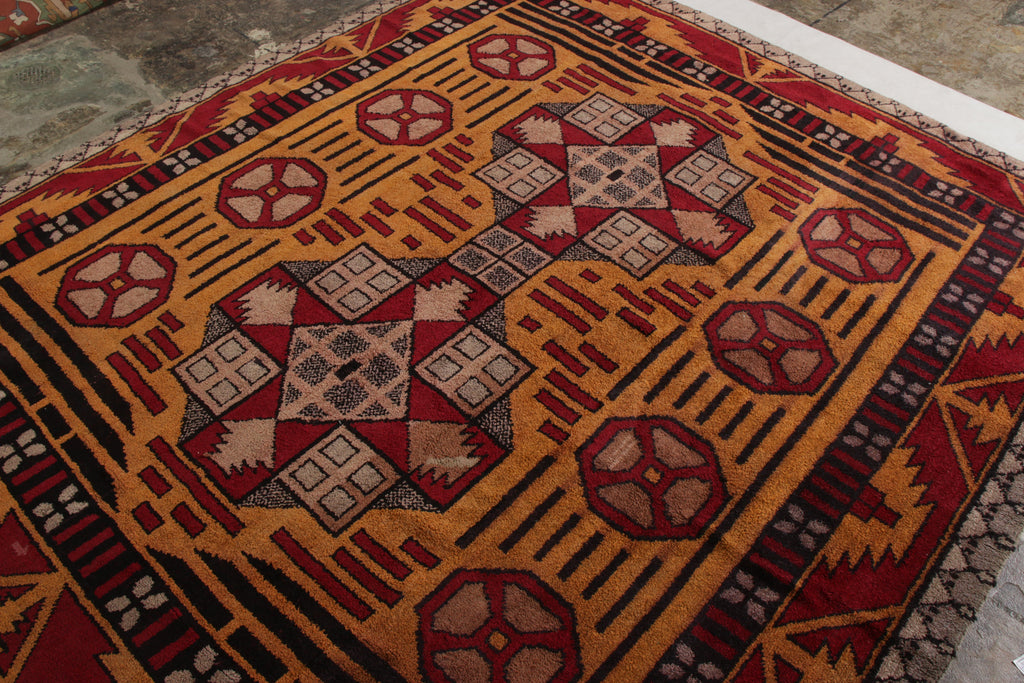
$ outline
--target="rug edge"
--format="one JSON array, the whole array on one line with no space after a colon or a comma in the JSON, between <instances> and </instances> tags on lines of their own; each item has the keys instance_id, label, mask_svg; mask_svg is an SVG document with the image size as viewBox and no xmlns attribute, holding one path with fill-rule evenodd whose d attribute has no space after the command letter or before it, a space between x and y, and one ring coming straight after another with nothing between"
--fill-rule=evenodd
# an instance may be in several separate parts
<instances>
[{"instance_id":1,"label":"rug edge","mask_svg":"<svg viewBox=\"0 0 1024 683\"><path fill-rule=\"evenodd\" d=\"M273 67L301 52L336 36L341 35L404 4L405 0L379 0L367 4L331 25L304 38L253 59L239 67L180 94L148 112L127 120L112 129L24 174L0 185L0 204L7 201L114 144L167 117L181 112L206 100L218 90ZM675 0L636 0L673 16L684 18L715 34L742 45L769 59L780 62L802 75L833 80L846 96L875 108L929 135L971 157L990 163L1011 175L1024 180L1024 161L960 133L932 118L841 75L819 66L797 54L779 47L725 21Z\"/></svg>"}]
</instances>

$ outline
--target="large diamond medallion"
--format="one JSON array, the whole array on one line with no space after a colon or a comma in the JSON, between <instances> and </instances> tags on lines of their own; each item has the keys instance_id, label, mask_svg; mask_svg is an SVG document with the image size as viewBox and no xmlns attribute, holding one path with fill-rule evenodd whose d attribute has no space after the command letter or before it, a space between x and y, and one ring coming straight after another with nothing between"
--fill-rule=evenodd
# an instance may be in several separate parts
<instances>
[{"instance_id":1,"label":"large diamond medallion","mask_svg":"<svg viewBox=\"0 0 1024 683\"><path fill-rule=\"evenodd\" d=\"M293 332L279 413L280 419L316 420L402 419L407 409L409 366L412 324L409 320L382 324L358 325L325 325L296 328Z\"/></svg>"},{"instance_id":2,"label":"large diamond medallion","mask_svg":"<svg viewBox=\"0 0 1024 683\"><path fill-rule=\"evenodd\" d=\"M569 187L572 204L576 206L611 207L664 208L668 206L666 193L662 184L657 146L568 146Z\"/></svg>"}]
</instances>

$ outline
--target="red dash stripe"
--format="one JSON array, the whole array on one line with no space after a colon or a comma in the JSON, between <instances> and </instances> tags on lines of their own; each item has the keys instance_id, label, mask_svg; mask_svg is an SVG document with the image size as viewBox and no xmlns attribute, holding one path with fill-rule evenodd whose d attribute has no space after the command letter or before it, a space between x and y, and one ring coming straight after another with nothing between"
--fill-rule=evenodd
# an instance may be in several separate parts
<instances>
[{"instance_id":1,"label":"red dash stripe","mask_svg":"<svg viewBox=\"0 0 1024 683\"><path fill-rule=\"evenodd\" d=\"M52 466L57 461L53 455L47 455L47 456L16 475L12 478L12 482L16 485L20 486L25 482L32 478L38 473Z\"/></svg>"},{"instance_id":2,"label":"red dash stripe","mask_svg":"<svg viewBox=\"0 0 1024 683\"><path fill-rule=\"evenodd\" d=\"M752 152L748 151L744 153L745 157L772 171L781 177L786 179L807 191L812 193L816 192L819 188L790 173L766 160Z\"/></svg>"},{"instance_id":3,"label":"red dash stripe","mask_svg":"<svg viewBox=\"0 0 1024 683\"><path fill-rule=\"evenodd\" d=\"M132 638L132 642L137 646L142 645L164 630L180 617L182 613L179 609L175 607L166 612L158 619Z\"/></svg>"},{"instance_id":4,"label":"red dash stripe","mask_svg":"<svg viewBox=\"0 0 1024 683\"><path fill-rule=\"evenodd\" d=\"M398 212L384 200L379 197L371 202L372 206L383 214L388 217L393 215Z\"/></svg>"},{"instance_id":5,"label":"red dash stripe","mask_svg":"<svg viewBox=\"0 0 1024 683\"><path fill-rule=\"evenodd\" d=\"M578 304L589 313L598 320L603 320L607 315L608 311L580 291L554 276L546 278L545 283L567 298Z\"/></svg>"},{"instance_id":6,"label":"red dash stripe","mask_svg":"<svg viewBox=\"0 0 1024 683\"><path fill-rule=\"evenodd\" d=\"M473 140L467 136L463 134L457 134L456 139L460 144L468 146L473 144Z\"/></svg>"},{"instance_id":7,"label":"red dash stripe","mask_svg":"<svg viewBox=\"0 0 1024 683\"><path fill-rule=\"evenodd\" d=\"M538 430L541 433L550 438L558 443L563 443L568 438L569 434L548 420L546 420Z\"/></svg>"},{"instance_id":8,"label":"red dash stripe","mask_svg":"<svg viewBox=\"0 0 1024 683\"><path fill-rule=\"evenodd\" d=\"M27 423L25 419L20 417L0 427L0 437L21 428Z\"/></svg>"},{"instance_id":9,"label":"red dash stripe","mask_svg":"<svg viewBox=\"0 0 1024 683\"><path fill-rule=\"evenodd\" d=\"M746 639L750 637L751 633L749 629L745 627L722 610L712 605L707 608L707 616L718 624L742 639Z\"/></svg>"},{"instance_id":10,"label":"red dash stripe","mask_svg":"<svg viewBox=\"0 0 1024 683\"><path fill-rule=\"evenodd\" d=\"M821 463L822 469L829 475L836 479L844 485L850 488L856 488L859 486L859 482L837 468L831 463L826 461Z\"/></svg>"},{"instance_id":11,"label":"red dash stripe","mask_svg":"<svg viewBox=\"0 0 1024 683\"><path fill-rule=\"evenodd\" d=\"M597 82L589 79L571 68L564 69L566 74L587 86L592 88L597 85Z\"/></svg>"},{"instance_id":12,"label":"red dash stripe","mask_svg":"<svg viewBox=\"0 0 1024 683\"><path fill-rule=\"evenodd\" d=\"M110 528L104 528L77 547L67 553L68 558L73 562L77 562L92 550L105 541L113 537L115 532Z\"/></svg>"},{"instance_id":13,"label":"red dash stripe","mask_svg":"<svg viewBox=\"0 0 1024 683\"><path fill-rule=\"evenodd\" d=\"M827 515L832 518L838 517L838 511L815 495L810 491L805 489L800 492L800 497L819 511Z\"/></svg>"},{"instance_id":14,"label":"red dash stripe","mask_svg":"<svg viewBox=\"0 0 1024 683\"><path fill-rule=\"evenodd\" d=\"M579 332L584 333L588 332L591 328L588 324L562 305L552 299L541 291L534 289L529 296L535 301L566 322Z\"/></svg>"},{"instance_id":15,"label":"red dash stripe","mask_svg":"<svg viewBox=\"0 0 1024 683\"><path fill-rule=\"evenodd\" d=\"M723 125L712 117L699 110L684 104L664 94L660 94L658 98L684 111L689 112L720 132L736 139L740 139L741 135L735 131Z\"/></svg>"},{"instance_id":16,"label":"red dash stripe","mask_svg":"<svg viewBox=\"0 0 1024 683\"><path fill-rule=\"evenodd\" d=\"M670 280L666 280L663 285L666 289L675 294L686 303L692 306L697 306L701 302L696 297L683 287Z\"/></svg>"},{"instance_id":17,"label":"red dash stripe","mask_svg":"<svg viewBox=\"0 0 1024 683\"><path fill-rule=\"evenodd\" d=\"M544 388L536 394L535 398L558 418L571 425L575 423L582 415L572 409Z\"/></svg>"},{"instance_id":18,"label":"red dash stripe","mask_svg":"<svg viewBox=\"0 0 1024 683\"><path fill-rule=\"evenodd\" d=\"M646 336L654 332L656 327L648 321L639 316L631 310L626 308L622 308L617 312L617 316L623 320L632 327L636 329Z\"/></svg>"},{"instance_id":19,"label":"red dash stripe","mask_svg":"<svg viewBox=\"0 0 1024 683\"><path fill-rule=\"evenodd\" d=\"M440 561L438 557L429 551L417 541L411 537L402 543L401 549L411 556L418 563L428 568L433 568L437 566Z\"/></svg>"},{"instance_id":20,"label":"red dash stripe","mask_svg":"<svg viewBox=\"0 0 1024 683\"><path fill-rule=\"evenodd\" d=\"M356 545L387 572L400 581L410 575L411 569L383 546L374 540L365 530L361 530L351 537Z\"/></svg>"},{"instance_id":21,"label":"red dash stripe","mask_svg":"<svg viewBox=\"0 0 1024 683\"><path fill-rule=\"evenodd\" d=\"M697 106L702 108L706 106L707 102L688 93L683 93L681 96L686 100L691 103Z\"/></svg>"},{"instance_id":22,"label":"red dash stripe","mask_svg":"<svg viewBox=\"0 0 1024 683\"><path fill-rule=\"evenodd\" d=\"M694 283L693 287L697 292L710 299L712 297L716 294L715 290L701 282L699 281Z\"/></svg>"},{"instance_id":23,"label":"red dash stripe","mask_svg":"<svg viewBox=\"0 0 1024 683\"><path fill-rule=\"evenodd\" d=\"M333 556L340 566L381 601L390 606L394 606L401 599L401 594L389 586L373 574L361 564L344 548L339 548Z\"/></svg>"},{"instance_id":24,"label":"red dash stripe","mask_svg":"<svg viewBox=\"0 0 1024 683\"><path fill-rule=\"evenodd\" d=\"M941 369L943 366L942 362L928 356L922 353L913 347L910 346L906 347L906 352L917 359L937 369Z\"/></svg>"},{"instance_id":25,"label":"red dash stripe","mask_svg":"<svg viewBox=\"0 0 1024 683\"><path fill-rule=\"evenodd\" d=\"M428 191L434 188L434 184L429 182L426 178L419 174L415 174L412 176L412 180L423 189Z\"/></svg>"},{"instance_id":26,"label":"red dash stripe","mask_svg":"<svg viewBox=\"0 0 1024 683\"><path fill-rule=\"evenodd\" d=\"M158 328L152 328L144 334L153 342L168 359L173 360L181 356L182 352L178 347L162 329Z\"/></svg>"},{"instance_id":27,"label":"red dash stripe","mask_svg":"<svg viewBox=\"0 0 1024 683\"><path fill-rule=\"evenodd\" d=\"M895 433L899 433L901 427L884 416L871 407L865 405L862 409L865 416L869 417L880 425Z\"/></svg>"},{"instance_id":28,"label":"red dash stripe","mask_svg":"<svg viewBox=\"0 0 1024 683\"><path fill-rule=\"evenodd\" d=\"M803 566L805 562L802 558L791 550L785 547L774 538L770 536L766 536L762 538L762 543L770 550L777 555L783 558L791 564L798 567Z\"/></svg>"},{"instance_id":29,"label":"red dash stripe","mask_svg":"<svg viewBox=\"0 0 1024 683\"><path fill-rule=\"evenodd\" d=\"M636 91L629 88L604 75L585 64L581 64L579 68L582 71L604 83L630 95L635 95Z\"/></svg>"},{"instance_id":30,"label":"red dash stripe","mask_svg":"<svg viewBox=\"0 0 1024 683\"><path fill-rule=\"evenodd\" d=\"M582 353L606 373L612 372L619 368L618 364L610 359L590 343L583 343L579 348Z\"/></svg>"},{"instance_id":31,"label":"red dash stripe","mask_svg":"<svg viewBox=\"0 0 1024 683\"><path fill-rule=\"evenodd\" d=\"M463 231L470 229L472 225L453 212L442 205L434 199L428 197L421 200L420 203L430 209L450 222Z\"/></svg>"},{"instance_id":32,"label":"red dash stripe","mask_svg":"<svg viewBox=\"0 0 1024 683\"><path fill-rule=\"evenodd\" d=\"M393 234L393 230L385 224L378 218L369 212L361 216L361 219L369 225L373 229L380 234L385 237Z\"/></svg>"},{"instance_id":33,"label":"red dash stripe","mask_svg":"<svg viewBox=\"0 0 1024 683\"><path fill-rule=\"evenodd\" d=\"M315 241L315 237L311 235L304 229L299 230L292 234L299 242L305 246L307 246Z\"/></svg>"},{"instance_id":34,"label":"red dash stripe","mask_svg":"<svg viewBox=\"0 0 1024 683\"><path fill-rule=\"evenodd\" d=\"M313 228L328 240L331 244L336 245L343 241L344 237L339 234L335 231L324 221L320 220L313 224Z\"/></svg>"},{"instance_id":35,"label":"red dash stripe","mask_svg":"<svg viewBox=\"0 0 1024 683\"><path fill-rule=\"evenodd\" d=\"M713 112L715 116L717 116L721 119L732 125L737 124L739 120L720 109Z\"/></svg>"},{"instance_id":36,"label":"red dash stripe","mask_svg":"<svg viewBox=\"0 0 1024 683\"><path fill-rule=\"evenodd\" d=\"M812 199L811 197L797 190L790 185L781 181L771 176L768 180L769 183L779 188L793 196L807 203L811 203Z\"/></svg>"},{"instance_id":37,"label":"red dash stripe","mask_svg":"<svg viewBox=\"0 0 1024 683\"><path fill-rule=\"evenodd\" d=\"M169 663L179 654L184 650L195 643L200 638L193 629L189 628L186 632L172 643L163 648L158 652L148 659L148 661L154 669L159 670Z\"/></svg>"},{"instance_id":38,"label":"red dash stripe","mask_svg":"<svg viewBox=\"0 0 1024 683\"><path fill-rule=\"evenodd\" d=\"M758 185L756 189L791 209L796 209L799 205L798 203L773 190L762 184L763 185Z\"/></svg>"},{"instance_id":39,"label":"red dash stripe","mask_svg":"<svg viewBox=\"0 0 1024 683\"><path fill-rule=\"evenodd\" d=\"M141 376L129 362L117 351L108 356L106 360L117 373L126 383L132 391L143 403L149 412L155 416L167 408L166 404L155 391Z\"/></svg>"},{"instance_id":40,"label":"red dash stripe","mask_svg":"<svg viewBox=\"0 0 1024 683\"><path fill-rule=\"evenodd\" d=\"M452 178L440 170L435 170L430 174L433 179L457 191L463 189L464 185L460 182ZM432 184L429 188L424 189L430 189L434 186Z\"/></svg>"},{"instance_id":41,"label":"red dash stripe","mask_svg":"<svg viewBox=\"0 0 1024 683\"><path fill-rule=\"evenodd\" d=\"M732 103L729 102L720 97L716 96L711 96L710 101L715 103L723 107L729 107Z\"/></svg>"},{"instance_id":42,"label":"red dash stripe","mask_svg":"<svg viewBox=\"0 0 1024 683\"><path fill-rule=\"evenodd\" d=\"M590 369L555 341L549 339L542 347L543 350L574 374L581 377Z\"/></svg>"},{"instance_id":43,"label":"red dash stripe","mask_svg":"<svg viewBox=\"0 0 1024 683\"><path fill-rule=\"evenodd\" d=\"M911 416L909 412L895 405L876 394L870 395L870 400L878 406L894 414L897 419L904 420L909 420Z\"/></svg>"},{"instance_id":44,"label":"red dash stripe","mask_svg":"<svg viewBox=\"0 0 1024 683\"><path fill-rule=\"evenodd\" d=\"M117 543L100 555L87 565L80 570L82 575L86 577L90 576L104 567L124 553L125 548L121 543Z\"/></svg>"},{"instance_id":45,"label":"red dash stripe","mask_svg":"<svg viewBox=\"0 0 1024 683\"><path fill-rule=\"evenodd\" d=\"M571 399L578 403L591 412L595 412L602 407L603 404L592 396L581 389L557 370L552 370L547 375L545 379L564 393Z\"/></svg>"},{"instance_id":46,"label":"red dash stripe","mask_svg":"<svg viewBox=\"0 0 1024 683\"><path fill-rule=\"evenodd\" d=\"M189 535L195 538L206 529L206 524L196 516L196 514L188 507L186 503L180 503L172 510L171 515L182 527Z\"/></svg>"},{"instance_id":47,"label":"red dash stripe","mask_svg":"<svg viewBox=\"0 0 1024 683\"><path fill-rule=\"evenodd\" d=\"M869 467L843 450L838 448L833 448L831 454L848 466L863 475L868 475L873 471Z\"/></svg>"},{"instance_id":48,"label":"red dash stripe","mask_svg":"<svg viewBox=\"0 0 1024 683\"><path fill-rule=\"evenodd\" d=\"M363 234L364 230L346 215L337 209L329 209L327 215L331 218L352 236L357 237Z\"/></svg>"},{"instance_id":49,"label":"red dash stripe","mask_svg":"<svg viewBox=\"0 0 1024 683\"><path fill-rule=\"evenodd\" d=\"M842 493L832 485L825 480L818 474L815 474L810 477L809 481L840 503L845 505L850 503L852 499L849 496Z\"/></svg>"},{"instance_id":50,"label":"red dash stripe","mask_svg":"<svg viewBox=\"0 0 1024 683\"><path fill-rule=\"evenodd\" d=\"M700 625L695 625L692 630L692 634L697 638L706 644L717 653L729 660L734 660L738 654L735 648L730 646Z\"/></svg>"},{"instance_id":51,"label":"red dash stripe","mask_svg":"<svg viewBox=\"0 0 1024 683\"><path fill-rule=\"evenodd\" d=\"M158 320L168 327L172 332L176 332L183 328L184 324L180 321L170 312L165 312L158 317Z\"/></svg>"},{"instance_id":52,"label":"red dash stripe","mask_svg":"<svg viewBox=\"0 0 1024 683\"><path fill-rule=\"evenodd\" d=\"M270 536L274 541L288 556L295 564L310 576L333 598L344 608L359 620L364 620L373 614L374 610L351 590L343 584L322 564L311 555L292 538L285 529L281 529Z\"/></svg>"},{"instance_id":53,"label":"red dash stripe","mask_svg":"<svg viewBox=\"0 0 1024 683\"><path fill-rule=\"evenodd\" d=\"M202 483L199 479L180 459L169 444L158 436L147 444L150 449L187 488L196 500L205 510L233 536L238 534L243 527L241 521L224 506Z\"/></svg>"},{"instance_id":54,"label":"red dash stripe","mask_svg":"<svg viewBox=\"0 0 1024 683\"><path fill-rule=\"evenodd\" d=\"M130 351L134 357L145 366L148 371L152 372L160 368L161 362L136 336L132 335L122 341L122 345Z\"/></svg>"},{"instance_id":55,"label":"red dash stripe","mask_svg":"<svg viewBox=\"0 0 1024 683\"><path fill-rule=\"evenodd\" d=\"M137 563L133 562L127 567L96 588L95 593L97 597L102 598L118 587L124 584L128 579L136 574L142 567Z\"/></svg>"},{"instance_id":56,"label":"red dash stripe","mask_svg":"<svg viewBox=\"0 0 1024 683\"><path fill-rule=\"evenodd\" d=\"M961 312L951 308L943 304L935 302L935 308L967 324L972 324L973 322L971 318ZM942 321L945 322L949 321Z\"/></svg>"},{"instance_id":57,"label":"red dash stripe","mask_svg":"<svg viewBox=\"0 0 1024 683\"><path fill-rule=\"evenodd\" d=\"M663 306L682 321L686 322L692 319L692 314L658 291L652 288L650 288L644 291L650 298Z\"/></svg>"},{"instance_id":58,"label":"red dash stripe","mask_svg":"<svg viewBox=\"0 0 1024 683\"><path fill-rule=\"evenodd\" d=\"M409 207L404 210L404 213L415 220L428 230L445 242L450 242L454 239L454 235L443 228L438 224L428 218L415 208Z\"/></svg>"},{"instance_id":59,"label":"red dash stripe","mask_svg":"<svg viewBox=\"0 0 1024 683\"><path fill-rule=\"evenodd\" d=\"M569 78L563 77L558 77L558 82L584 95L589 93L589 90L577 84Z\"/></svg>"},{"instance_id":60,"label":"red dash stripe","mask_svg":"<svg viewBox=\"0 0 1024 683\"><path fill-rule=\"evenodd\" d=\"M793 221L796 217L796 215L784 209L777 205L775 205L769 210L773 213L789 221Z\"/></svg>"},{"instance_id":61,"label":"red dash stripe","mask_svg":"<svg viewBox=\"0 0 1024 683\"><path fill-rule=\"evenodd\" d=\"M475 158L470 154L450 143L445 145L443 149L456 158L464 162L472 161Z\"/></svg>"},{"instance_id":62,"label":"red dash stripe","mask_svg":"<svg viewBox=\"0 0 1024 683\"><path fill-rule=\"evenodd\" d=\"M626 301L626 302L639 309L648 315L654 311L654 307L650 304L642 300L620 283L615 285L613 291Z\"/></svg>"},{"instance_id":63,"label":"red dash stripe","mask_svg":"<svg viewBox=\"0 0 1024 683\"><path fill-rule=\"evenodd\" d=\"M67 528L54 535L54 540L59 544L63 544L75 535L99 519L98 515L91 514Z\"/></svg>"},{"instance_id":64,"label":"red dash stripe","mask_svg":"<svg viewBox=\"0 0 1024 683\"><path fill-rule=\"evenodd\" d=\"M788 583L793 579L792 575L778 567L757 553L753 553L749 555L750 560L764 569L784 583Z\"/></svg>"},{"instance_id":65,"label":"red dash stripe","mask_svg":"<svg viewBox=\"0 0 1024 683\"><path fill-rule=\"evenodd\" d=\"M428 155L433 159L452 172L459 172L463 170L462 166L447 157L434 149L428 150Z\"/></svg>"},{"instance_id":66,"label":"red dash stripe","mask_svg":"<svg viewBox=\"0 0 1024 683\"><path fill-rule=\"evenodd\" d=\"M30 502L43 495L63 481L67 479L67 474L63 470L50 477L40 484L26 492L23 496L26 502Z\"/></svg>"}]
</instances>

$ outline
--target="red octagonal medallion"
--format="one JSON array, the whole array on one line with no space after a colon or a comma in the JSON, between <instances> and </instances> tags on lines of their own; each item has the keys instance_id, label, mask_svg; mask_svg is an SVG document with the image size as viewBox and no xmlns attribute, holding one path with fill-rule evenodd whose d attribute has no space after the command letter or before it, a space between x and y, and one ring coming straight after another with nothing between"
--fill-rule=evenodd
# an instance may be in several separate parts
<instances>
[{"instance_id":1,"label":"red octagonal medallion","mask_svg":"<svg viewBox=\"0 0 1024 683\"><path fill-rule=\"evenodd\" d=\"M718 366L730 376L755 390L776 393L814 393L837 365L819 327L797 312L779 303L767 302L733 302L725 305L709 319L704 328L711 352Z\"/></svg>"},{"instance_id":2,"label":"red octagonal medallion","mask_svg":"<svg viewBox=\"0 0 1024 683\"><path fill-rule=\"evenodd\" d=\"M418 607L421 661L426 680L435 682L494 683L566 683L579 679L581 669L572 608L548 586L534 575L522 571L458 570Z\"/></svg>"},{"instance_id":3,"label":"red octagonal medallion","mask_svg":"<svg viewBox=\"0 0 1024 683\"><path fill-rule=\"evenodd\" d=\"M577 454L589 504L594 511L613 525L633 537L657 539L698 537L724 505L727 495L712 446L671 418L651 417L647 418L619 418L607 420L592 438Z\"/></svg>"}]
</instances>

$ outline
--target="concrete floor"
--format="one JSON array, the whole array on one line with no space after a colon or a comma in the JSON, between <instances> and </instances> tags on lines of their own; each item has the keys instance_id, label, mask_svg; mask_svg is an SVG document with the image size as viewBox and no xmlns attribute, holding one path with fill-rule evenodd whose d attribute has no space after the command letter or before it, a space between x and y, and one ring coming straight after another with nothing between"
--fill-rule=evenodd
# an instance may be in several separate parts
<instances>
[{"instance_id":1,"label":"concrete floor","mask_svg":"<svg viewBox=\"0 0 1024 683\"><path fill-rule=\"evenodd\" d=\"M221 0L214 5L183 0L122 0L45 34L0 51L0 186L105 132L118 122L138 115L180 93L239 66L279 44L291 43L352 13L368 0L265 0L255 3L244 0ZM1024 118L1024 0L755 0L765 5L1006 111ZM1024 551L1018 550L1005 566L978 619L965 636L943 682L1024 681L1011 660L1024 652Z\"/></svg>"}]
</instances>

